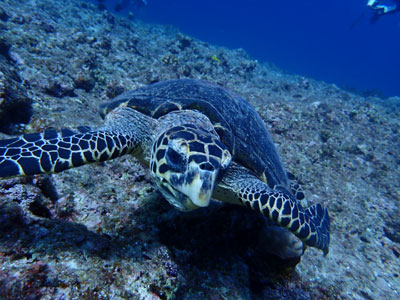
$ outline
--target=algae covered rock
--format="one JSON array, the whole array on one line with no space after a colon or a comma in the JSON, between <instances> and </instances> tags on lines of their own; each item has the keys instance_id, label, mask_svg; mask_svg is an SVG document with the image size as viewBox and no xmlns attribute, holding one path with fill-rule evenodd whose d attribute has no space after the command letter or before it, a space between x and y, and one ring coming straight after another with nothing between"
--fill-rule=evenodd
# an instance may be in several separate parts
<instances>
[{"instance_id":1,"label":"algae covered rock","mask_svg":"<svg viewBox=\"0 0 400 300\"><path fill-rule=\"evenodd\" d=\"M17 73L13 71L12 63L13 61L9 54L9 46L6 41L0 39L0 132L9 133L13 132L15 125L28 123L32 114L31 100L28 96Z\"/></svg>"}]
</instances>

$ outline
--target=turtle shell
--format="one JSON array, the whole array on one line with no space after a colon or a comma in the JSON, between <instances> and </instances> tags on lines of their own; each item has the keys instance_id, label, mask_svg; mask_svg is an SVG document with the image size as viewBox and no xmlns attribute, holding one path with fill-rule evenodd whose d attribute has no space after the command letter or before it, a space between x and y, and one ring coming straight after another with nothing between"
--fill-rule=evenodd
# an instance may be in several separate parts
<instances>
[{"instance_id":1,"label":"turtle shell","mask_svg":"<svg viewBox=\"0 0 400 300\"><path fill-rule=\"evenodd\" d=\"M101 104L100 109L101 117L119 106L127 106L154 118L158 118L174 110L191 109L200 111L210 119L222 142L227 146L231 153L234 161L253 171L257 176L268 184L271 188L278 184L286 188L289 188L287 174L269 133L262 119L252 106L243 98L231 91L220 86L204 81L188 79L179 79L155 83L135 90L123 93L107 103Z\"/></svg>"}]
</instances>

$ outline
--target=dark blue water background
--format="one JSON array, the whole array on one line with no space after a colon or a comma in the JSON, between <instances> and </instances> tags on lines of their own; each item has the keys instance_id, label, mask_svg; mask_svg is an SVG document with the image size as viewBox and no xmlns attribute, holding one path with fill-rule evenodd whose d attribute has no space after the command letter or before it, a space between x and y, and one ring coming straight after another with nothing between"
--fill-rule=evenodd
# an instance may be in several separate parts
<instances>
[{"instance_id":1,"label":"dark blue water background","mask_svg":"<svg viewBox=\"0 0 400 300\"><path fill-rule=\"evenodd\" d=\"M129 11L133 11L136 18L152 23L170 24L179 28L182 32L213 44L234 48L244 48L251 57L262 62L269 62L288 72L307 76L349 88L353 88L364 91L378 91L387 96L400 95L400 13L382 16L374 25L370 23L371 11L366 6L367 0L247 0L243 1L233 0L204 0L200 1L188 0L148 0L148 4L145 8L129 7L120 13L125 14ZM105 3L110 9L117 0L111 0ZM363 13L364 15L351 30L351 26Z\"/></svg>"}]
</instances>

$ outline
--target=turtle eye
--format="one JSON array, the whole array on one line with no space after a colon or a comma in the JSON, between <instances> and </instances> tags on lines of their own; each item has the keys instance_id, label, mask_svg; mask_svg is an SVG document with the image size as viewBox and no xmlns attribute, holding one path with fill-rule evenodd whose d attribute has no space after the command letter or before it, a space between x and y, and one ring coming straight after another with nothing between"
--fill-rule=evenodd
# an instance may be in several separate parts
<instances>
[{"instance_id":1,"label":"turtle eye","mask_svg":"<svg viewBox=\"0 0 400 300\"><path fill-rule=\"evenodd\" d=\"M183 155L179 153L170 147L169 147L167 151L166 156L167 162L170 168L175 171L180 171L185 168L184 167L185 163L185 159Z\"/></svg>"},{"instance_id":2,"label":"turtle eye","mask_svg":"<svg viewBox=\"0 0 400 300\"><path fill-rule=\"evenodd\" d=\"M207 162L205 163L203 163L199 165L200 169L203 170L210 171L214 171L215 168L209 163Z\"/></svg>"}]
</instances>

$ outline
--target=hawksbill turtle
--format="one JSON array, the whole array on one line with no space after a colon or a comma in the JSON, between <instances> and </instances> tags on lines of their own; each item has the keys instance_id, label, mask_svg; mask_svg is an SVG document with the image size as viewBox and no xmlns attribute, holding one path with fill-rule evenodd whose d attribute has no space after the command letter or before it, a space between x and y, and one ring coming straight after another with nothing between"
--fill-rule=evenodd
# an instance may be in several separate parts
<instances>
[{"instance_id":1,"label":"hawksbill turtle","mask_svg":"<svg viewBox=\"0 0 400 300\"><path fill-rule=\"evenodd\" d=\"M307 245L320 249L327 255L329 247L329 229L330 223L327 210L320 203L305 209L298 200L305 197L299 187L286 172L272 139L259 115L247 101L231 91L208 82L188 79L181 79L155 83L123 94L100 106L100 113L105 119L104 125L96 130L78 127L78 131L63 129L60 133L49 129L41 133L26 134L16 138L0 141L0 178L47 173L55 173L89 163L109 160L127 154L133 155L148 167L162 195L177 209L185 211L208 206L211 198L230 203L243 204L261 213L277 225L287 229Z\"/></svg>"}]
</instances>

